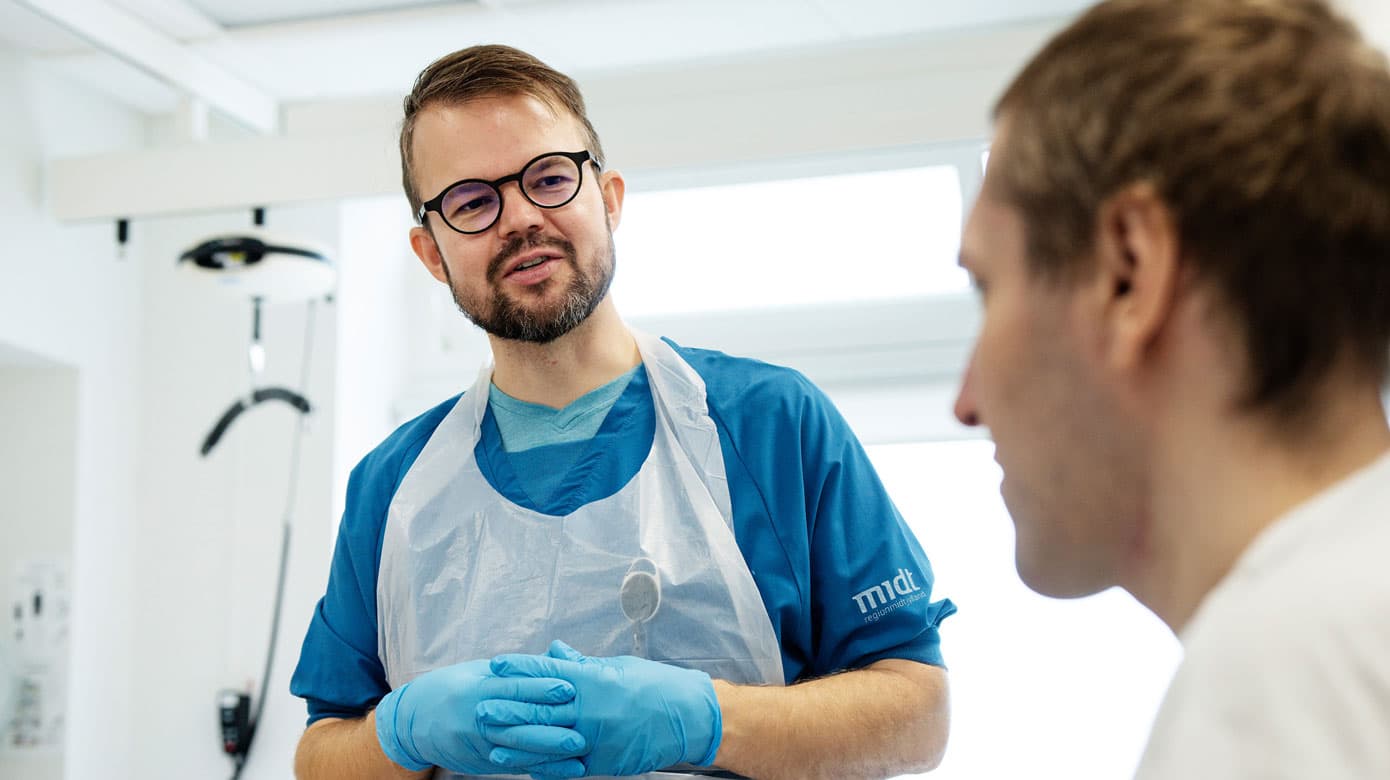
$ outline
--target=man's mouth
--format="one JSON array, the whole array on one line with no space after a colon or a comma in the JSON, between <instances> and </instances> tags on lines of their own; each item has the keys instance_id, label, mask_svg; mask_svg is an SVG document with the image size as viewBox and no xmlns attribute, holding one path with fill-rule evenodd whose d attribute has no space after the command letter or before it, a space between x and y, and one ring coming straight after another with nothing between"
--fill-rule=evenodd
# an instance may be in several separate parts
<instances>
[{"instance_id":1,"label":"man's mouth","mask_svg":"<svg viewBox=\"0 0 1390 780\"><path fill-rule=\"evenodd\" d=\"M526 271L532 274L542 273L545 269L535 270L551 261L564 261L574 257L573 247L569 242L558 239L545 239L538 237L527 239L515 237L494 256L489 265L487 277L492 284Z\"/></svg>"},{"instance_id":2,"label":"man's mouth","mask_svg":"<svg viewBox=\"0 0 1390 780\"><path fill-rule=\"evenodd\" d=\"M558 259L558 257L550 255L544 255L519 264L510 271L508 275L535 267L552 260Z\"/></svg>"}]
</instances>

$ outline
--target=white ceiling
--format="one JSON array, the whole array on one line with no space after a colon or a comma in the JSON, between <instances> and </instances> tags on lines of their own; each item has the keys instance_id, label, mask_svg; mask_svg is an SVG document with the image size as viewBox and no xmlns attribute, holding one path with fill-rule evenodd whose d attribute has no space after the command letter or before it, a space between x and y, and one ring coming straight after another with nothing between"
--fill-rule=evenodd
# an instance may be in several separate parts
<instances>
[{"instance_id":1,"label":"white ceiling","mask_svg":"<svg viewBox=\"0 0 1390 780\"><path fill-rule=\"evenodd\" d=\"M854 45L1070 15L1087 5L1087 0L647 0L469 0L450 2L411 0L0 0L0 39L66 75L141 111L154 114L169 112L208 82L180 83L186 67L159 69L143 58L150 43L158 43L165 56L176 45L175 62L187 61L278 104L403 94L421 68L437 56L473 43L505 42L525 49L578 78L675 63L736 59L765 52ZM105 37L106 28L76 34L35 9L60 9L74 19L110 17L141 32L93 46L86 40ZM217 106L216 95L202 97Z\"/></svg>"},{"instance_id":2,"label":"white ceiling","mask_svg":"<svg viewBox=\"0 0 1390 780\"><path fill-rule=\"evenodd\" d=\"M442 6L478 3L462 3L445 0L294 0L290 2L275 0L189 0L188 4L197 8L224 28L255 26L296 21L320 20L358 14L434 6Z\"/></svg>"}]
</instances>

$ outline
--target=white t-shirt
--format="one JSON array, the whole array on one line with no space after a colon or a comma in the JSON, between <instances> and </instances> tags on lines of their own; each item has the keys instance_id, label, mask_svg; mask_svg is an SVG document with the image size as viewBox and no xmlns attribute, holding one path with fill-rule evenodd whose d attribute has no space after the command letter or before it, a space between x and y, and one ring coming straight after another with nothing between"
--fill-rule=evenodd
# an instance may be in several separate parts
<instances>
[{"instance_id":1,"label":"white t-shirt","mask_svg":"<svg viewBox=\"0 0 1390 780\"><path fill-rule=\"evenodd\" d=\"M1193 780L1199 778L1322 779L1390 778L1390 454L1291 511L1257 537L1223 581L1205 599L1182 635L1186 656L1161 707L1136 780Z\"/></svg>"}]
</instances>

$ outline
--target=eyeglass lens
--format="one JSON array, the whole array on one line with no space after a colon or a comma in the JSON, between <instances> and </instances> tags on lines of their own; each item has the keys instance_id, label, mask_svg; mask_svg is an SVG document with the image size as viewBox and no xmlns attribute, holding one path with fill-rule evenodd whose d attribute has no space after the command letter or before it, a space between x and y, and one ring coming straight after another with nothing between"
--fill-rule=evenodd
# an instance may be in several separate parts
<instances>
[{"instance_id":1,"label":"eyeglass lens","mask_svg":"<svg viewBox=\"0 0 1390 780\"><path fill-rule=\"evenodd\" d=\"M520 189L528 200L540 207L553 208L563 205L574 197L579 188L581 172L577 163L571 158L561 155L550 155L532 162L520 174ZM463 232L480 232L490 227L499 217L502 200L498 190L486 182L468 181L455 186L445 194L440 205L440 212L452 227Z\"/></svg>"}]
</instances>

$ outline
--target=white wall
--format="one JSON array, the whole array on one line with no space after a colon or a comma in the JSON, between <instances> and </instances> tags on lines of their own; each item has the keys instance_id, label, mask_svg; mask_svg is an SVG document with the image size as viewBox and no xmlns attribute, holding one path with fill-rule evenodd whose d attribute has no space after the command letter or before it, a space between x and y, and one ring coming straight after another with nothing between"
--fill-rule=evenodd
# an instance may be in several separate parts
<instances>
[{"instance_id":1,"label":"white wall","mask_svg":"<svg viewBox=\"0 0 1390 780\"><path fill-rule=\"evenodd\" d=\"M117 259L111 224L60 225L48 216L40 175L46 159L126 148L141 143L143 130L140 118L94 95L70 86L31 65L10 48L0 47L0 102L6 117L0 124L0 280L0 341L76 373L76 398L55 399L55 405L75 406L72 480L76 492L55 501L66 505L71 538L72 605L66 757L60 764L66 777L127 777L137 733L123 709L136 693L132 676L131 616L133 607L135 441L136 331L140 298L136 265ZM18 544L22 539L13 519L0 520L0 539ZM37 480L45 475L35 465L17 473ZM35 462L54 456L60 449L34 454Z\"/></svg>"},{"instance_id":2,"label":"white wall","mask_svg":"<svg viewBox=\"0 0 1390 780\"><path fill-rule=\"evenodd\" d=\"M173 274L176 253L196 236L246 225L250 214L238 212L177 219L135 219L125 259L118 258L112 222L59 224L50 217L41 176L46 159L135 148L145 141L145 121L49 74L8 49L0 49L0 99L7 116L0 128L0 321L0 357L7 366L31 355L71 379L70 397L30 385L24 398L48 398L22 431L6 421L1 436L23 452L1 448L4 472L30 487L27 497L7 493L6 514L0 516L0 547L10 553L67 546L73 580L66 752L0 758L0 777L227 777L232 767L219 748L214 695L223 687L259 687L288 485L289 446L297 419L287 408L269 404L240 418L208 460L199 459L196 449L216 418L247 385L245 350L250 331L250 303L197 297ZM288 680L313 603L323 591L334 522L330 447L334 431L334 309L328 304L317 307L317 344L307 396L319 406L304 445L284 612L268 706L245 778L289 778L293 749L304 720L304 704L288 694ZM263 321L268 360L265 382L298 386L307 309L288 305L268 308ZM270 210L268 225L335 245L340 228L338 207L308 205ZM0 398L12 412L22 390L14 368L0 374ZM41 540L34 532L35 502L47 502L44 517L66 517L67 528L49 527ZM31 440L48 419L50 443L43 451L21 442ZM69 438L69 487L59 477L62 447ZM122 180L132 191L150 185L140 176ZM368 289L380 279L369 271L361 283Z\"/></svg>"},{"instance_id":3,"label":"white wall","mask_svg":"<svg viewBox=\"0 0 1390 780\"><path fill-rule=\"evenodd\" d=\"M223 687L259 692L267 646L283 526L291 490L293 442L300 415L281 401L257 405L238 418L206 459L198 449L220 415L252 386L247 355L253 325L251 300L208 290L175 265L179 253L209 234L230 232L250 225L250 211L137 222L137 255L143 278L142 375L138 538L133 672L137 680L151 681L129 708L144 737L134 754L130 778L230 776L232 765L220 750L215 697ZM334 411L334 306L319 302L313 314L313 340L306 396L316 406L304 438L291 524L292 534L284 608L266 709L243 778L290 778L293 746L304 721L303 703L288 694L288 682L311 610L325 582L332 506L330 469ZM267 304L261 319L266 368L255 384L300 390L310 316L307 304ZM305 236L336 251L338 215L336 207L321 205L269 210L266 225L281 234Z\"/></svg>"},{"instance_id":4,"label":"white wall","mask_svg":"<svg viewBox=\"0 0 1390 780\"><path fill-rule=\"evenodd\" d=\"M334 518L342 514L348 473L360 458L382 441L398 425L397 404L415 377L411 370L412 355L445 335L425 329L435 321L420 311L411 292L425 280L435 283L409 248L407 234L412 223L404 196L393 196L346 201L341 212L339 271L336 305L338 314L334 393L339 412L334 418Z\"/></svg>"},{"instance_id":5,"label":"white wall","mask_svg":"<svg viewBox=\"0 0 1390 780\"><path fill-rule=\"evenodd\" d=\"M1390 49L1390 7L1381 0L1339 0L1339 4L1344 12L1360 25L1364 34L1370 41L1384 49Z\"/></svg>"},{"instance_id":6,"label":"white wall","mask_svg":"<svg viewBox=\"0 0 1390 780\"><path fill-rule=\"evenodd\" d=\"M216 419L249 385L246 352L251 332L250 301L206 295L174 263L179 253L204 235L234 231L249 224L249 213L230 212L190 217L136 220L132 246L143 276L142 377L138 535L140 539L133 675L153 682L131 706L133 718L160 740L144 740L135 752L130 777L215 777L232 769L218 747L214 695L225 686L259 689L289 476L290 446L297 418L287 405L262 404L240 417L206 460L196 450ZM405 380L410 307L403 291L409 275L425 273L407 247L408 210L402 198L269 208L266 229L326 244L336 262L339 280L332 304L318 303L307 397L317 406L303 445L284 607L267 705L243 779L290 778L294 748L306 718L305 704L287 691L314 604L323 593L348 470L394 427L393 405ZM308 309L298 303L266 307L261 331L267 354L266 370L258 385L299 386Z\"/></svg>"},{"instance_id":7,"label":"white wall","mask_svg":"<svg viewBox=\"0 0 1390 780\"><path fill-rule=\"evenodd\" d=\"M66 631L44 630L61 626L66 611L55 593L44 594L42 606L31 605L32 589L24 576L34 564L55 566L65 573L72 557L76 467L78 374L75 370L49 365L28 357L0 364L0 492L6 498L0 513L0 596L4 611L0 619L0 653L11 666L0 671L16 675L0 684L15 684L22 673L38 690L28 695L37 701L37 713L30 709L28 721L37 716L41 725L24 726L25 748L6 750L20 736L7 730L7 718L0 714L0 777L21 777L33 780L57 780L63 776L62 743L47 743L49 727L65 706L64 683L69 668ZM29 741L36 737L46 742L36 745ZM5 703L18 707L17 699Z\"/></svg>"},{"instance_id":8,"label":"white wall","mask_svg":"<svg viewBox=\"0 0 1390 780\"><path fill-rule=\"evenodd\" d=\"M0 494L6 498L0 516L0 525L4 530L5 545L0 551L0 591L8 584L8 578L23 555L71 556L75 492L77 421L77 372L71 369L36 363L31 365L0 364Z\"/></svg>"}]
</instances>

